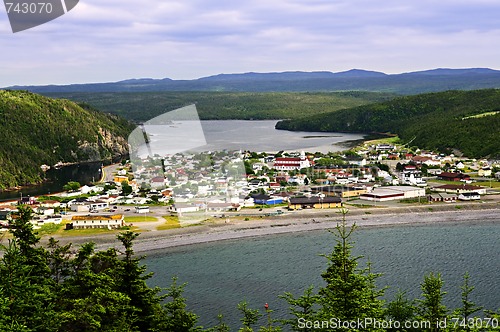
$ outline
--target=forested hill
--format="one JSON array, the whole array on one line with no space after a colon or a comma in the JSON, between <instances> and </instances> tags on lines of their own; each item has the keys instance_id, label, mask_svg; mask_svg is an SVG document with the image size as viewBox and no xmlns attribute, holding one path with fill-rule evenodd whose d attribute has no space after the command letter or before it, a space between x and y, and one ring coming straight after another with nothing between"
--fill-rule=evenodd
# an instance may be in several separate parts
<instances>
[{"instance_id":1,"label":"forested hill","mask_svg":"<svg viewBox=\"0 0 500 332\"><path fill-rule=\"evenodd\" d=\"M40 182L42 178L41 165L53 165L59 162L76 162L102 160L113 156L127 153L127 145L126 138L129 132L133 129L131 124L125 120L113 115L107 115L84 105L79 105L67 100L52 99L24 91L10 91L0 90L0 189Z\"/></svg>"},{"instance_id":2,"label":"forested hill","mask_svg":"<svg viewBox=\"0 0 500 332\"><path fill-rule=\"evenodd\" d=\"M321 93L259 93L237 92L132 92L110 93L66 93L50 94L49 97L63 98L92 105L100 110L121 116L134 122L144 122L172 110L195 103L200 119L205 120L215 120L238 119L250 120L283 119L295 118L377 102L388 100L396 96L392 94L356 91L347 91L345 92Z\"/></svg>"},{"instance_id":3,"label":"forested hill","mask_svg":"<svg viewBox=\"0 0 500 332\"><path fill-rule=\"evenodd\" d=\"M470 157L500 157L500 90L496 89L469 91L450 91L395 98L390 101L366 105L296 120L287 120L279 122L275 128L288 130L354 132L368 133L373 132L393 133L399 135L403 140L421 148L445 151L456 149Z\"/></svg>"}]
</instances>

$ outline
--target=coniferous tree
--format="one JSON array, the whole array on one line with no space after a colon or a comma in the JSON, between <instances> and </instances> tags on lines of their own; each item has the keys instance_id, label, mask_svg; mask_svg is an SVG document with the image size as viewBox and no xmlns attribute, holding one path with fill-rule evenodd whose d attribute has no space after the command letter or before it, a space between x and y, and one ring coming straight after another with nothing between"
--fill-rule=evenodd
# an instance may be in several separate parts
<instances>
[{"instance_id":1,"label":"coniferous tree","mask_svg":"<svg viewBox=\"0 0 500 332\"><path fill-rule=\"evenodd\" d=\"M125 248L124 257L120 262L116 271L116 276L119 280L118 285L118 289L130 298L129 314L136 317L135 325L139 331L148 331L153 329L162 324L161 319L165 319L161 313L163 309L160 302L167 296L160 296L161 289L158 287L150 288L145 282L152 277L153 273L146 273L147 267L139 264L142 257L134 257L133 242L140 234L129 231L117 235L117 238L121 241L124 248Z\"/></svg>"},{"instance_id":2,"label":"coniferous tree","mask_svg":"<svg viewBox=\"0 0 500 332\"><path fill-rule=\"evenodd\" d=\"M223 315L221 314L217 314L218 324L215 326L206 330L206 332L230 332L230 328L229 325L224 322Z\"/></svg>"},{"instance_id":3,"label":"coniferous tree","mask_svg":"<svg viewBox=\"0 0 500 332\"><path fill-rule=\"evenodd\" d=\"M289 311L292 317L292 318L283 321L283 324L290 326L293 331L310 331L310 329L299 326L299 320L304 321L313 321L318 309L318 295L313 294L313 286L310 286L305 290L303 295L295 299L292 293L286 292L279 297L287 301L290 306Z\"/></svg>"},{"instance_id":4,"label":"coniferous tree","mask_svg":"<svg viewBox=\"0 0 500 332\"><path fill-rule=\"evenodd\" d=\"M351 253L352 245L350 238L357 226L347 227L346 222L347 209L341 209L342 219L334 230L329 231L337 237L337 242L331 254L323 256L328 260L327 270L321 274L326 285L320 289L317 295L312 295L312 288L307 289L303 296L296 299L287 292L283 297L291 305L290 312L294 318L283 323L291 326L293 330L307 330L300 327L298 319L303 318L302 322L325 322L334 319L344 322L362 320L366 318L384 320L384 314L383 301L379 298L384 294L384 289L378 290L375 285L375 281L379 274L372 273L370 265L365 269L358 269L358 260L363 257L353 257ZM369 326L363 330L370 331L379 331L380 329ZM312 328L316 331L321 330L320 326Z\"/></svg>"},{"instance_id":5,"label":"coniferous tree","mask_svg":"<svg viewBox=\"0 0 500 332\"><path fill-rule=\"evenodd\" d=\"M71 249L73 245L70 243L63 246L59 245L59 241L51 237L48 244L49 251L48 262L52 277L57 284L62 283L70 274L71 264L70 260L73 253Z\"/></svg>"},{"instance_id":6,"label":"coniferous tree","mask_svg":"<svg viewBox=\"0 0 500 332\"><path fill-rule=\"evenodd\" d=\"M30 207L18 206L18 212L9 223L13 237L8 246L2 246L4 252L0 266L0 298L7 300L4 304L6 310L5 314L9 328L15 327L25 331L55 331L60 323L60 319L56 312L55 303L55 284L50 277L50 270L47 263L48 252L43 247L37 247L40 238L34 233L31 219L33 211Z\"/></svg>"},{"instance_id":7,"label":"coniferous tree","mask_svg":"<svg viewBox=\"0 0 500 332\"><path fill-rule=\"evenodd\" d=\"M252 332L253 330L252 326L256 324L257 324L258 320L262 315L259 311L258 309L252 309L248 307L248 303L245 301L239 303L237 307L239 311L243 314L243 317L240 319L243 325L243 327L238 331L243 332Z\"/></svg>"},{"instance_id":8,"label":"coniferous tree","mask_svg":"<svg viewBox=\"0 0 500 332\"><path fill-rule=\"evenodd\" d=\"M353 257L351 253L352 243L349 239L357 226L347 227L345 218L347 213L346 209L342 209L342 221L332 233L336 235L338 239L333 251L330 255L325 255L328 261L328 266L326 271L321 274L327 285L319 290L319 301L321 308L319 313L322 318L326 320L336 318L342 321L351 321L368 318L375 319L383 319L384 314L383 305L383 301L379 298L383 295L384 290L377 290L374 284L376 278L381 275L370 272L370 268L362 270L357 269L358 261L361 257Z\"/></svg>"},{"instance_id":9,"label":"coniferous tree","mask_svg":"<svg viewBox=\"0 0 500 332\"><path fill-rule=\"evenodd\" d=\"M446 292L442 291L443 281L439 272L436 276L432 272L425 276L424 277L424 281L421 285L423 299L419 299L419 319L423 321L429 321L431 326L430 331L432 332L440 330L439 323L447 317L447 309L445 305L443 305L443 298Z\"/></svg>"},{"instance_id":10,"label":"coniferous tree","mask_svg":"<svg viewBox=\"0 0 500 332\"><path fill-rule=\"evenodd\" d=\"M118 280L115 272L118 267L117 251L113 248L95 253L93 243L87 243L81 247L72 263L72 275L63 282L60 300L61 313L64 319L61 331L116 331L120 330L127 331L132 331L135 317L128 315L130 298L118 290Z\"/></svg>"},{"instance_id":11,"label":"coniferous tree","mask_svg":"<svg viewBox=\"0 0 500 332\"><path fill-rule=\"evenodd\" d=\"M454 331L465 331L469 332L480 331L480 326L477 326L475 323L474 317L471 316L484 308L477 305L471 301L470 296L473 291L475 287L470 285L470 276L468 272L466 272L463 277L463 283L461 287L462 292L461 297L462 306L456 310L455 310L453 314L454 318L452 329Z\"/></svg>"},{"instance_id":12,"label":"coniferous tree","mask_svg":"<svg viewBox=\"0 0 500 332\"><path fill-rule=\"evenodd\" d=\"M390 302L387 306L387 314L388 318L401 323L414 321L416 313L416 308L413 301L409 300L406 295L406 292L398 291L395 297L394 301ZM415 329L407 328L399 331L415 331ZM396 331L396 329L393 330Z\"/></svg>"},{"instance_id":13,"label":"coniferous tree","mask_svg":"<svg viewBox=\"0 0 500 332\"><path fill-rule=\"evenodd\" d=\"M166 290L166 297L172 299L165 304L164 316L165 314L167 319L163 320L158 331L166 331L187 332L198 331L202 329L196 325L198 319L197 315L186 310L186 300L182 296L186 284L177 285L177 278L174 277L171 285Z\"/></svg>"}]
</instances>

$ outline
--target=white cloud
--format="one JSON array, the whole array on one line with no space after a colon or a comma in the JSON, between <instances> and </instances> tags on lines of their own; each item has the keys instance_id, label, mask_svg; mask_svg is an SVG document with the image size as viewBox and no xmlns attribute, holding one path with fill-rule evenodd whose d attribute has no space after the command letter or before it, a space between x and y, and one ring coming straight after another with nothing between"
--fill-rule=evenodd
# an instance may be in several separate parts
<instances>
[{"instance_id":1,"label":"white cloud","mask_svg":"<svg viewBox=\"0 0 500 332\"><path fill-rule=\"evenodd\" d=\"M2 48L0 55L0 86L15 84L36 84L107 81L138 77L169 77L187 79L225 72L303 70L345 70L356 67L393 73L437 67L496 67L499 53L494 46L499 36L497 20L500 13L500 5L497 1L415 0L401 1L387 0L382 3L369 0L259 0L225 1L193 0L177 1L87 0L81 2L68 14L42 26L16 34L10 32L5 13L0 13L0 41Z\"/></svg>"}]
</instances>

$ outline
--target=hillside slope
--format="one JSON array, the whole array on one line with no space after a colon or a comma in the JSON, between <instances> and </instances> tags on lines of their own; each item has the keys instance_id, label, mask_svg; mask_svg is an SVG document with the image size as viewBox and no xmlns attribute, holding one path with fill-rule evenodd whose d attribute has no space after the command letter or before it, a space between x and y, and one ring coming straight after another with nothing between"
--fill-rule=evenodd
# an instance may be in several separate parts
<instances>
[{"instance_id":1,"label":"hillside slope","mask_svg":"<svg viewBox=\"0 0 500 332\"><path fill-rule=\"evenodd\" d=\"M52 99L24 91L10 91L0 90L0 189L41 182L43 176L40 166L44 164L53 165L59 162L65 163L102 160L110 157L127 153L127 145L126 138L129 132L133 129L131 124L119 117L102 113L92 109L88 106L80 106L68 100L62 100Z\"/></svg>"},{"instance_id":2,"label":"hillside slope","mask_svg":"<svg viewBox=\"0 0 500 332\"><path fill-rule=\"evenodd\" d=\"M451 91L396 98L387 102L366 105L303 119L281 121L277 124L276 129L315 131L360 132L366 133L373 132L393 133L398 135L405 141L422 148L449 152L453 149L457 149L466 155L472 157L500 157L500 90L489 89L470 91Z\"/></svg>"}]
</instances>

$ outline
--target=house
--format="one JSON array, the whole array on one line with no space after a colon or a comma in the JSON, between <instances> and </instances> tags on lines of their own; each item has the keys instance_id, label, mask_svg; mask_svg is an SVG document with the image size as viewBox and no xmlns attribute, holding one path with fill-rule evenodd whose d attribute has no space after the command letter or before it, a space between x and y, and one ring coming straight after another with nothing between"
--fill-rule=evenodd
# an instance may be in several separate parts
<instances>
[{"instance_id":1,"label":"house","mask_svg":"<svg viewBox=\"0 0 500 332\"><path fill-rule=\"evenodd\" d=\"M441 162L438 160L433 159L432 157L426 156L414 156L412 159L412 160L415 164L420 165L424 164L428 166L440 166Z\"/></svg>"},{"instance_id":2,"label":"house","mask_svg":"<svg viewBox=\"0 0 500 332\"><path fill-rule=\"evenodd\" d=\"M22 197L18 202L19 205L34 205L36 202L36 198L34 197L29 196L27 197Z\"/></svg>"},{"instance_id":3,"label":"house","mask_svg":"<svg viewBox=\"0 0 500 332\"><path fill-rule=\"evenodd\" d=\"M129 180L127 176L116 175L115 177L114 175L113 182L117 185L121 185L122 182L126 182L128 185Z\"/></svg>"},{"instance_id":4,"label":"house","mask_svg":"<svg viewBox=\"0 0 500 332\"><path fill-rule=\"evenodd\" d=\"M401 184L410 185L422 186L426 186L427 185L426 181L422 178L422 174L415 166L411 165L406 165L404 169L400 174L400 176Z\"/></svg>"},{"instance_id":5,"label":"house","mask_svg":"<svg viewBox=\"0 0 500 332\"><path fill-rule=\"evenodd\" d=\"M209 202L206 207L207 211L214 212L218 212L235 211L239 211L241 208L240 204L226 203Z\"/></svg>"},{"instance_id":6,"label":"house","mask_svg":"<svg viewBox=\"0 0 500 332\"><path fill-rule=\"evenodd\" d=\"M55 210L54 208L44 207L40 206L35 209L35 212L40 215L49 216L53 215L55 214Z\"/></svg>"},{"instance_id":7,"label":"house","mask_svg":"<svg viewBox=\"0 0 500 332\"><path fill-rule=\"evenodd\" d=\"M170 206L169 208L169 212L180 215L184 213L194 212L198 212L201 208L197 205L193 205L188 203L184 203L176 202L176 203Z\"/></svg>"},{"instance_id":8,"label":"house","mask_svg":"<svg viewBox=\"0 0 500 332\"><path fill-rule=\"evenodd\" d=\"M367 165L367 159L359 156L348 156L345 158L348 164L351 165L362 167L366 165Z\"/></svg>"},{"instance_id":9,"label":"house","mask_svg":"<svg viewBox=\"0 0 500 332\"><path fill-rule=\"evenodd\" d=\"M90 211L101 210L103 210L109 207L109 205L107 201L99 200L95 200L97 201L90 201L88 202L89 208Z\"/></svg>"},{"instance_id":10,"label":"house","mask_svg":"<svg viewBox=\"0 0 500 332\"><path fill-rule=\"evenodd\" d=\"M395 147L393 145L387 144L379 144L374 148L378 151L390 151L394 150Z\"/></svg>"},{"instance_id":11,"label":"house","mask_svg":"<svg viewBox=\"0 0 500 332\"><path fill-rule=\"evenodd\" d=\"M487 188L478 186L463 184L446 184L448 185L437 186L439 187L435 187L432 189L439 192L454 193L459 194L461 193L476 192L480 194L486 194L486 189Z\"/></svg>"},{"instance_id":12,"label":"house","mask_svg":"<svg viewBox=\"0 0 500 332\"><path fill-rule=\"evenodd\" d=\"M475 192L466 192L459 194L458 199L463 201L480 200L481 198L479 193Z\"/></svg>"},{"instance_id":13,"label":"house","mask_svg":"<svg viewBox=\"0 0 500 332\"><path fill-rule=\"evenodd\" d=\"M323 186L321 187L310 188L313 194L321 194L334 197L335 196L343 198L357 197L368 192L367 187L339 186Z\"/></svg>"},{"instance_id":14,"label":"house","mask_svg":"<svg viewBox=\"0 0 500 332\"><path fill-rule=\"evenodd\" d=\"M282 187L281 186L279 183L275 182L271 182L268 184L269 188L269 189L274 190L278 190Z\"/></svg>"},{"instance_id":15,"label":"house","mask_svg":"<svg viewBox=\"0 0 500 332\"><path fill-rule=\"evenodd\" d=\"M90 211L90 207L88 203L89 203L87 199L82 198L78 198L69 202L71 211L78 212L88 212Z\"/></svg>"},{"instance_id":16,"label":"house","mask_svg":"<svg viewBox=\"0 0 500 332\"><path fill-rule=\"evenodd\" d=\"M159 176L160 177L153 177L150 181L151 188L156 189L164 189L168 181L163 177Z\"/></svg>"},{"instance_id":17,"label":"house","mask_svg":"<svg viewBox=\"0 0 500 332\"><path fill-rule=\"evenodd\" d=\"M0 213L0 221L7 221L11 218L12 212L11 210L1 210Z\"/></svg>"},{"instance_id":18,"label":"house","mask_svg":"<svg viewBox=\"0 0 500 332\"><path fill-rule=\"evenodd\" d=\"M458 195L457 194L439 193L436 193L428 195L428 201L431 202L454 202L458 199Z\"/></svg>"},{"instance_id":19,"label":"house","mask_svg":"<svg viewBox=\"0 0 500 332\"><path fill-rule=\"evenodd\" d=\"M437 176L438 178L439 179L449 181L470 181L470 176L466 174L461 173L447 172L442 172Z\"/></svg>"},{"instance_id":20,"label":"house","mask_svg":"<svg viewBox=\"0 0 500 332\"><path fill-rule=\"evenodd\" d=\"M310 181L309 180L305 174L298 174L298 175L291 177L288 181L288 183L299 186L306 185L308 185Z\"/></svg>"},{"instance_id":21,"label":"house","mask_svg":"<svg viewBox=\"0 0 500 332\"><path fill-rule=\"evenodd\" d=\"M484 167L478 170L478 176L483 177L488 177L492 176L492 171L490 167Z\"/></svg>"},{"instance_id":22,"label":"house","mask_svg":"<svg viewBox=\"0 0 500 332\"><path fill-rule=\"evenodd\" d=\"M80 192L83 194L87 194L92 193L102 192L104 188L103 187L91 186L85 185L80 188Z\"/></svg>"},{"instance_id":23,"label":"house","mask_svg":"<svg viewBox=\"0 0 500 332\"><path fill-rule=\"evenodd\" d=\"M255 194L250 196L253 198L255 204L268 205L272 205L279 204L283 203L283 197L278 196L274 196L272 197L268 195L264 194Z\"/></svg>"},{"instance_id":24,"label":"house","mask_svg":"<svg viewBox=\"0 0 500 332\"><path fill-rule=\"evenodd\" d=\"M120 214L115 215L93 215L77 216L73 216L70 223L66 224L66 229L78 229L95 228L99 228L116 229L124 226L124 216Z\"/></svg>"},{"instance_id":25,"label":"house","mask_svg":"<svg viewBox=\"0 0 500 332\"><path fill-rule=\"evenodd\" d=\"M279 157L275 159L273 166L274 169L281 171L299 170L301 169L310 167L314 165L314 162L309 160L302 151L300 157Z\"/></svg>"},{"instance_id":26,"label":"house","mask_svg":"<svg viewBox=\"0 0 500 332\"><path fill-rule=\"evenodd\" d=\"M311 197L300 197L290 198L288 207L290 210L309 209L320 209L337 208L342 207L342 199L338 197L318 197L315 196Z\"/></svg>"},{"instance_id":27,"label":"house","mask_svg":"<svg viewBox=\"0 0 500 332\"><path fill-rule=\"evenodd\" d=\"M53 200L46 200L42 202L40 202L40 205L41 207L56 208L61 206L61 203L59 201Z\"/></svg>"}]
</instances>

